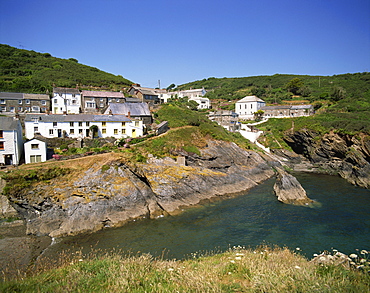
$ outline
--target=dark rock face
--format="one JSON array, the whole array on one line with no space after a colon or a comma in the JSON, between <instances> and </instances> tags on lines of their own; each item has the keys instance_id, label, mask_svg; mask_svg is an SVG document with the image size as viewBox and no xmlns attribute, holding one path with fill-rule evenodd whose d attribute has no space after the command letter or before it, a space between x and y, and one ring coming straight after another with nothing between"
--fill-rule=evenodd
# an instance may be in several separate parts
<instances>
[{"instance_id":1,"label":"dark rock face","mask_svg":"<svg viewBox=\"0 0 370 293\"><path fill-rule=\"evenodd\" d=\"M331 174L336 173L351 183L366 188L370 188L370 137L363 135L358 137L346 135L341 135L333 132L326 134L321 138L317 133L310 131L305 130L288 134L284 138L296 153L302 155L306 158L317 168L322 172L326 172Z\"/></svg>"},{"instance_id":2,"label":"dark rock face","mask_svg":"<svg viewBox=\"0 0 370 293\"><path fill-rule=\"evenodd\" d=\"M278 176L276 182L274 186L274 191L279 201L289 204L302 205L306 205L312 203L313 201L307 197L306 192L304 189L295 177L289 174L285 171L281 169L277 168Z\"/></svg>"},{"instance_id":3,"label":"dark rock face","mask_svg":"<svg viewBox=\"0 0 370 293\"><path fill-rule=\"evenodd\" d=\"M37 235L48 235L52 237L59 237L87 232L93 232L106 227L116 227L121 226L129 220L141 217L155 217L168 214L175 213L185 206L197 204L204 199L243 192L274 175L274 171L259 154L252 151L248 152L231 143L214 141L209 141L208 146L202 150L201 156L193 155L186 156L187 166L176 164L175 160L169 158L163 159L152 158L145 164L141 164L131 168L116 160L109 163L109 167L96 165L72 179L62 178L53 179L49 183L41 182L29 191L29 196L25 196L21 199L13 199L13 204L26 221L28 234Z\"/></svg>"}]
</instances>

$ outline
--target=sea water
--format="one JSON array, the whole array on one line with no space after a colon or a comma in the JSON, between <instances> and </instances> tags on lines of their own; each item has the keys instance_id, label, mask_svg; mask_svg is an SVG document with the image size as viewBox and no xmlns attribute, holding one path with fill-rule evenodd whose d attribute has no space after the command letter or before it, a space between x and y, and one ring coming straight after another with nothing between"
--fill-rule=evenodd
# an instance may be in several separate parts
<instances>
[{"instance_id":1,"label":"sea water","mask_svg":"<svg viewBox=\"0 0 370 293\"><path fill-rule=\"evenodd\" d=\"M336 249L346 254L355 253L357 248L370 250L370 190L354 186L339 177L334 176L303 173L294 174L307 192L308 197L316 201L314 207L288 205L278 202L273 190L274 178L270 179L247 192L243 195L202 205L194 208L185 209L182 214L154 219L143 219L131 222L121 228L107 229L91 234L62 239L48 249L44 254L51 256L63 250L81 250L87 254L91 249L107 251L117 249L124 251L146 253L171 259L182 259L197 254L220 252L224 251L233 246L254 247L266 244L289 248L293 250L297 249L308 258L312 258L313 254L328 250Z\"/></svg>"}]
</instances>

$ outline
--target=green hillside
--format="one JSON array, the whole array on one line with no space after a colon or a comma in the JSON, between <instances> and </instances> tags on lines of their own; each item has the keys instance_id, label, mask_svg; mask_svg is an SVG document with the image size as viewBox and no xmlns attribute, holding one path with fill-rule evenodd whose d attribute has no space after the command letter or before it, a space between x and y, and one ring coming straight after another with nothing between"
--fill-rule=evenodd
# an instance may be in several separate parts
<instances>
[{"instance_id":1,"label":"green hillside","mask_svg":"<svg viewBox=\"0 0 370 293\"><path fill-rule=\"evenodd\" d=\"M80 64L75 58L63 59L54 57L47 53L39 53L32 51L15 48L4 44L0 44L0 91L7 92L42 93L52 92L53 85L60 87L74 87L78 84L80 88L93 89L119 90L123 88L133 83L119 75L117 76L100 70L96 68Z\"/></svg>"},{"instance_id":2,"label":"green hillside","mask_svg":"<svg viewBox=\"0 0 370 293\"><path fill-rule=\"evenodd\" d=\"M209 91L206 96L212 100L218 99L230 101L238 100L247 95L255 95L263 99L268 103L279 103L283 100L305 99L311 102L319 100L327 100L335 102L344 98L366 98L370 99L370 73L366 72L362 73L327 76L290 75L278 74L271 76L258 76L235 78L209 78L180 85L177 89L204 88Z\"/></svg>"}]
</instances>

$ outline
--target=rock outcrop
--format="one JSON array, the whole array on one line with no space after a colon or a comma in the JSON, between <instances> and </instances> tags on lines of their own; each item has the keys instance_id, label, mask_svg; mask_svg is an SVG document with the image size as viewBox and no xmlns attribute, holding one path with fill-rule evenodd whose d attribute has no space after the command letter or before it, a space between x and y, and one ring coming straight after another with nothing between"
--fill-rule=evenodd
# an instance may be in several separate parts
<instances>
[{"instance_id":1,"label":"rock outcrop","mask_svg":"<svg viewBox=\"0 0 370 293\"><path fill-rule=\"evenodd\" d=\"M236 194L242 192L273 176L274 172L267 162L258 154L252 151L245 151L233 143L214 141L209 141L207 147L201 150L201 155L185 154L187 165L178 164L171 158L161 159L151 158L146 164L127 165L120 158L118 154L104 154L105 161L103 166L101 161L92 165L83 172L77 172L36 184L21 197L9 199L26 221L28 234L37 235L48 235L52 237L59 237L87 232L93 232L106 227L118 227L130 220L142 217L156 217L160 215L172 214L187 206L197 204L203 200L218 196Z\"/></svg>"},{"instance_id":2,"label":"rock outcrop","mask_svg":"<svg viewBox=\"0 0 370 293\"><path fill-rule=\"evenodd\" d=\"M276 168L278 174L277 179L274 186L274 191L279 201L289 204L300 205L307 205L313 202L312 200L308 198L304 189L295 177L289 174L285 171L279 168Z\"/></svg>"},{"instance_id":3,"label":"rock outcrop","mask_svg":"<svg viewBox=\"0 0 370 293\"><path fill-rule=\"evenodd\" d=\"M284 139L291 147L295 153L302 155L311 163L316 172L320 172L332 174L337 174L351 183L366 188L370 188L370 139L368 135L361 135L355 136L338 134L333 132L321 136L316 132L305 130L295 132L286 134Z\"/></svg>"}]
</instances>

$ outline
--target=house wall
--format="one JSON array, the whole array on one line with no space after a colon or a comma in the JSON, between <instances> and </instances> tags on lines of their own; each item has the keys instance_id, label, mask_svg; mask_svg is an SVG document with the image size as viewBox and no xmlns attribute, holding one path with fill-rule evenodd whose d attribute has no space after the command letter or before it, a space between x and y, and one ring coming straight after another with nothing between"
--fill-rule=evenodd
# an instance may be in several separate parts
<instances>
[{"instance_id":1,"label":"house wall","mask_svg":"<svg viewBox=\"0 0 370 293\"><path fill-rule=\"evenodd\" d=\"M3 136L0 140L0 141L4 143L4 149L0 150L0 164L5 164L6 162L6 156L11 154L12 158L12 164L14 165L18 165L20 161L20 159L23 153L23 144L22 131L21 127L17 130L3 130Z\"/></svg>"},{"instance_id":2,"label":"house wall","mask_svg":"<svg viewBox=\"0 0 370 293\"><path fill-rule=\"evenodd\" d=\"M0 100L0 112L12 113L19 112L40 113L44 113L50 110L50 97L45 94L26 94L20 93L16 94L12 93L12 97L6 97L6 93L1 93ZM18 97L15 96L18 95Z\"/></svg>"},{"instance_id":3,"label":"house wall","mask_svg":"<svg viewBox=\"0 0 370 293\"><path fill-rule=\"evenodd\" d=\"M209 109L210 107L210 102L208 98L196 97L195 98L191 98L188 100L192 100L197 102L198 103L198 107L196 108L201 109Z\"/></svg>"},{"instance_id":4,"label":"house wall","mask_svg":"<svg viewBox=\"0 0 370 293\"><path fill-rule=\"evenodd\" d=\"M29 141L24 144L25 158L25 162L26 164L31 163L31 156L35 156L37 155L41 156L41 162L43 162L47 160L47 148L46 143L37 139L34 139ZM38 148L36 149L32 148L33 143L38 145Z\"/></svg>"},{"instance_id":5,"label":"house wall","mask_svg":"<svg viewBox=\"0 0 370 293\"><path fill-rule=\"evenodd\" d=\"M78 114L80 113L81 105L81 95L79 94L70 93L66 92L56 92L53 94L52 103L52 113L55 114L62 114L65 112L71 114Z\"/></svg>"},{"instance_id":6,"label":"house wall","mask_svg":"<svg viewBox=\"0 0 370 293\"><path fill-rule=\"evenodd\" d=\"M236 102L235 105L235 112L240 115L238 116L242 119L253 119L254 117L254 113L258 111L261 107L265 106L265 104L264 102L254 101L252 102Z\"/></svg>"},{"instance_id":7,"label":"house wall","mask_svg":"<svg viewBox=\"0 0 370 293\"><path fill-rule=\"evenodd\" d=\"M25 134L28 139L32 139L37 132L44 137L51 138L62 137L65 132L66 137L75 138L80 138L91 137L91 132L90 127L94 125L98 126L98 136L103 138L110 137L121 138L143 136L143 122L140 120L133 120L130 122L113 122L107 121L104 125L104 122L55 122L57 123L49 122L35 122L25 121ZM37 127L37 131L35 131L35 127Z\"/></svg>"}]
</instances>

